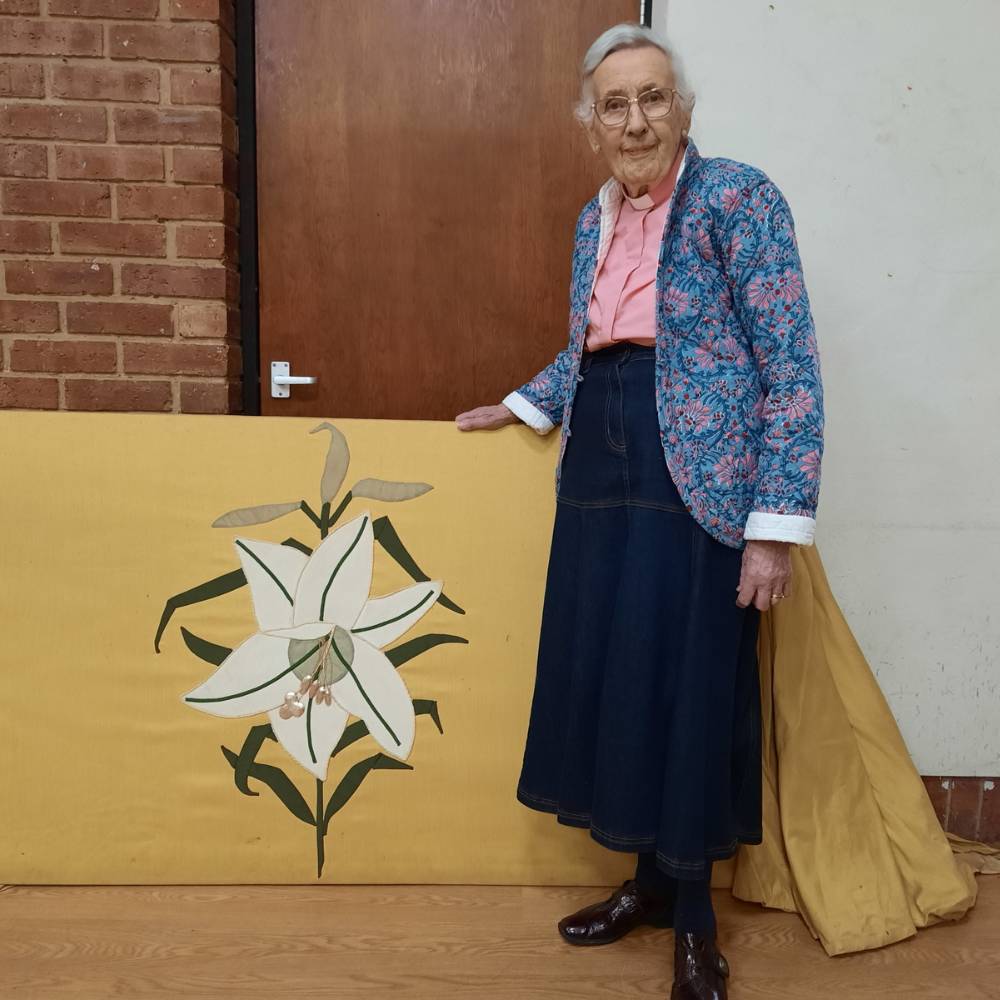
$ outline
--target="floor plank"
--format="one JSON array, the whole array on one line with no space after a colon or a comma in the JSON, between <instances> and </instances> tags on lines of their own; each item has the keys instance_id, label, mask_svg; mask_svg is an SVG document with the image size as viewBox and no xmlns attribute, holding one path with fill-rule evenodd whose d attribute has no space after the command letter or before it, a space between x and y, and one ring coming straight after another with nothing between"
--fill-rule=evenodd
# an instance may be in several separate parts
<instances>
[{"instance_id":1,"label":"floor plank","mask_svg":"<svg viewBox=\"0 0 1000 1000\"><path fill-rule=\"evenodd\" d=\"M0 996L34 1000L143 998L328 998L334 1000L400 997L406 1000L584 1000L599 997L665 998L669 993L672 932L643 927L613 946L574 949L561 941L554 926L560 916L607 894L602 888L427 886L254 886L54 887L4 886L0 892ZM714 891L721 945L733 969L730 1000L840 1000L905 996L911 1000L1000 1000L1000 879L981 877L978 906L960 922L931 927L904 943L857 955L828 958L797 916L742 903L723 890Z\"/></svg>"}]
</instances>

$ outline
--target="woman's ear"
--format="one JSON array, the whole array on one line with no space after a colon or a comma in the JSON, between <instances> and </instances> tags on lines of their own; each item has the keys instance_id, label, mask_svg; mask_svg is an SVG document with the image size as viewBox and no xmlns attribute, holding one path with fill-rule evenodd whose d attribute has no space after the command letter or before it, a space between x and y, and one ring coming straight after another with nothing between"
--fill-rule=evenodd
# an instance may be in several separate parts
<instances>
[{"instance_id":1,"label":"woman's ear","mask_svg":"<svg viewBox=\"0 0 1000 1000\"><path fill-rule=\"evenodd\" d=\"M684 123L681 127L680 132L682 139L686 141L689 136L691 121L691 115L688 114Z\"/></svg>"},{"instance_id":2,"label":"woman's ear","mask_svg":"<svg viewBox=\"0 0 1000 1000\"><path fill-rule=\"evenodd\" d=\"M589 143L594 153L599 154L601 150L600 145L594 133L593 122L582 122L581 120L580 124L586 134Z\"/></svg>"},{"instance_id":3,"label":"woman's ear","mask_svg":"<svg viewBox=\"0 0 1000 1000\"><path fill-rule=\"evenodd\" d=\"M686 117L686 122L684 128L685 132L689 131L690 129L696 98L696 96L693 92L685 96L684 106Z\"/></svg>"}]
</instances>

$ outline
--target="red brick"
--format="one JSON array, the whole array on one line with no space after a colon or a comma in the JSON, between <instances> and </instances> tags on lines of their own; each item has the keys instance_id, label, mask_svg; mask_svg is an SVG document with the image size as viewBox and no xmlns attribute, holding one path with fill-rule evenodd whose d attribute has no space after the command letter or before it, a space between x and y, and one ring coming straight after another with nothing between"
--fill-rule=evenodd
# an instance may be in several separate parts
<instances>
[{"instance_id":1,"label":"red brick","mask_svg":"<svg viewBox=\"0 0 1000 1000\"><path fill-rule=\"evenodd\" d=\"M223 260L235 264L237 257L236 232L228 227L212 224L214 225L178 225L176 229L176 255L180 258L190 258Z\"/></svg>"},{"instance_id":2,"label":"red brick","mask_svg":"<svg viewBox=\"0 0 1000 1000\"><path fill-rule=\"evenodd\" d=\"M190 109L116 108L114 112L115 134L118 142L135 143L215 145L228 143L228 131L222 113L214 109Z\"/></svg>"},{"instance_id":3,"label":"red brick","mask_svg":"<svg viewBox=\"0 0 1000 1000\"><path fill-rule=\"evenodd\" d=\"M121 185L118 190L118 215L124 219L175 219L217 221L225 216L225 201L223 192L219 187L197 186L135 185Z\"/></svg>"},{"instance_id":4,"label":"red brick","mask_svg":"<svg viewBox=\"0 0 1000 1000\"><path fill-rule=\"evenodd\" d=\"M74 334L106 334L169 337L173 334L172 305L136 303L88 302L68 302L67 307L67 331Z\"/></svg>"},{"instance_id":5,"label":"red brick","mask_svg":"<svg viewBox=\"0 0 1000 1000\"><path fill-rule=\"evenodd\" d=\"M182 303L177 305L178 332L180 336L194 338L223 338L233 335L230 328L226 304L222 302L205 302L203 303Z\"/></svg>"},{"instance_id":6,"label":"red brick","mask_svg":"<svg viewBox=\"0 0 1000 1000\"><path fill-rule=\"evenodd\" d=\"M113 277L110 265L92 262L42 261L14 261L6 260L4 264L7 292L14 294L53 294L64 295L87 294L111 294L113 290Z\"/></svg>"},{"instance_id":7,"label":"red brick","mask_svg":"<svg viewBox=\"0 0 1000 1000\"><path fill-rule=\"evenodd\" d=\"M31 301L11 299L2 299L0 303L0 332L39 333L56 332L60 328L58 305L54 302Z\"/></svg>"},{"instance_id":8,"label":"red brick","mask_svg":"<svg viewBox=\"0 0 1000 1000\"><path fill-rule=\"evenodd\" d=\"M154 411L166 411L172 408L172 393L169 381L156 380L67 378L65 382L65 396L66 408L71 410Z\"/></svg>"},{"instance_id":9,"label":"red brick","mask_svg":"<svg viewBox=\"0 0 1000 1000\"><path fill-rule=\"evenodd\" d=\"M991 779L984 779L983 788L983 796L978 838L987 843L1000 845L1000 778L996 777Z\"/></svg>"},{"instance_id":10,"label":"red brick","mask_svg":"<svg viewBox=\"0 0 1000 1000\"><path fill-rule=\"evenodd\" d=\"M152 19L157 17L159 8L159 0L49 0L49 13L53 15L66 16L137 19Z\"/></svg>"},{"instance_id":11,"label":"red brick","mask_svg":"<svg viewBox=\"0 0 1000 1000\"><path fill-rule=\"evenodd\" d=\"M948 780L951 787L947 830L967 839L976 839L980 815L982 790L982 779L971 777L950 777Z\"/></svg>"},{"instance_id":12,"label":"red brick","mask_svg":"<svg viewBox=\"0 0 1000 1000\"><path fill-rule=\"evenodd\" d=\"M939 776L923 776L922 779L942 828L946 826L947 818L949 789L945 779Z\"/></svg>"},{"instance_id":13,"label":"red brick","mask_svg":"<svg viewBox=\"0 0 1000 1000\"><path fill-rule=\"evenodd\" d=\"M0 219L0 251L14 253L51 253L51 231L49 223L24 220Z\"/></svg>"},{"instance_id":14,"label":"red brick","mask_svg":"<svg viewBox=\"0 0 1000 1000\"><path fill-rule=\"evenodd\" d=\"M224 112L234 118L237 116L237 93L234 79L231 74L227 72L223 72L221 86L221 107Z\"/></svg>"},{"instance_id":15,"label":"red brick","mask_svg":"<svg viewBox=\"0 0 1000 1000\"><path fill-rule=\"evenodd\" d=\"M16 214L109 217L111 213L110 190L108 184L81 181L8 180L2 183L3 207L8 214Z\"/></svg>"},{"instance_id":16,"label":"red brick","mask_svg":"<svg viewBox=\"0 0 1000 1000\"><path fill-rule=\"evenodd\" d=\"M219 266L185 266L125 263L122 267L122 292L127 295L170 296L197 298L223 299L226 295L227 281L226 268Z\"/></svg>"},{"instance_id":17,"label":"red brick","mask_svg":"<svg viewBox=\"0 0 1000 1000\"><path fill-rule=\"evenodd\" d=\"M43 68L41 64L35 63L8 62L0 64L0 97L44 97L44 85Z\"/></svg>"},{"instance_id":18,"label":"red brick","mask_svg":"<svg viewBox=\"0 0 1000 1000\"><path fill-rule=\"evenodd\" d=\"M243 412L241 383L237 381L205 381L181 381L180 386L180 411L187 413L218 414Z\"/></svg>"},{"instance_id":19,"label":"red brick","mask_svg":"<svg viewBox=\"0 0 1000 1000\"><path fill-rule=\"evenodd\" d=\"M80 107L67 105L6 103L0 107L0 135L7 137L24 138L86 140L104 141L107 137L107 119L104 107Z\"/></svg>"},{"instance_id":20,"label":"red brick","mask_svg":"<svg viewBox=\"0 0 1000 1000\"><path fill-rule=\"evenodd\" d=\"M0 175L18 177L46 177L48 172L46 148L42 145L32 144L6 143L0 145Z\"/></svg>"},{"instance_id":21,"label":"red brick","mask_svg":"<svg viewBox=\"0 0 1000 1000\"><path fill-rule=\"evenodd\" d=\"M229 73L216 66L194 68L171 69L170 82L171 102L176 105L208 105L221 108L229 115L236 115L236 97L235 86Z\"/></svg>"},{"instance_id":22,"label":"red brick","mask_svg":"<svg viewBox=\"0 0 1000 1000\"><path fill-rule=\"evenodd\" d=\"M0 0L0 15L14 15L18 14L37 15L40 11L40 4L39 0Z\"/></svg>"},{"instance_id":23,"label":"red brick","mask_svg":"<svg viewBox=\"0 0 1000 1000\"><path fill-rule=\"evenodd\" d=\"M237 157L228 151L224 151L223 156L223 185L232 196L235 202L238 206L237 198L239 186L238 163Z\"/></svg>"},{"instance_id":24,"label":"red brick","mask_svg":"<svg viewBox=\"0 0 1000 1000\"><path fill-rule=\"evenodd\" d=\"M235 195L230 191L224 189L223 194L224 208L223 221L226 225L236 229L239 224L239 202Z\"/></svg>"},{"instance_id":25,"label":"red brick","mask_svg":"<svg viewBox=\"0 0 1000 1000\"><path fill-rule=\"evenodd\" d=\"M225 184L224 158L228 155L223 150L216 147L207 149L178 147L173 150L172 177L176 182L202 184Z\"/></svg>"},{"instance_id":26,"label":"red brick","mask_svg":"<svg viewBox=\"0 0 1000 1000\"><path fill-rule=\"evenodd\" d=\"M57 97L79 100L159 102L159 88L160 74L156 69L146 69L112 66L58 65L53 68L52 78L53 94Z\"/></svg>"},{"instance_id":27,"label":"red brick","mask_svg":"<svg viewBox=\"0 0 1000 1000\"><path fill-rule=\"evenodd\" d=\"M116 353L116 344L112 341L58 340L49 339L37 341L15 340L10 347L10 367L12 371L29 372L88 373L109 373L115 371L117 362Z\"/></svg>"},{"instance_id":28,"label":"red brick","mask_svg":"<svg viewBox=\"0 0 1000 1000\"><path fill-rule=\"evenodd\" d=\"M164 166L163 151L158 148L129 148L86 146L56 146L55 175L61 178L84 178L131 181L142 180L162 180L164 176Z\"/></svg>"},{"instance_id":29,"label":"red brick","mask_svg":"<svg viewBox=\"0 0 1000 1000\"><path fill-rule=\"evenodd\" d=\"M239 373L241 361L239 347L227 343L207 344L164 342L123 342L125 373L136 374L200 375L215 376L234 375Z\"/></svg>"},{"instance_id":30,"label":"red brick","mask_svg":"<svg viewBox=\"0 0 1000 1000\"><path fill-rule=\"evenodd\" d=\"M9 377L0 377L0 408L17 408L54 409L58 408L58 380L53 378Z\"/></svg>"},{"instance_id":31,"label":"red brick","mask_svg":"<svg viewBox=\"0 0 1000 1000\"><path fill-rule=\"evenodd\" d=\"M232 0L170 0L168 11L168 16L174 20L200 20L216 22L220 23L230 36L235 37L235 27L234 6Z\"/></svg>"},{"instance_id":32,"label":"red brick","mask_svg":"<svg viewBox=\"0 0 1000 1000\"><path fill-rule=\"evenodd\" d=\"M56 20L4 19L0 22L0 54L19 55L84 56L102 56L103 25L83 22Z\"/></svg>"},{"instance_id":33,"label":"red brick","mask_svg":"<svg viewBox=\"0 0 1000 1000\"><path fill-rule=\"evenodd\" d=\"M115 59L145 59L158 62L205 62L216 63L220 61L222 36L218 26L207 24L179 24L175 25L115 25L110 28L109 55Z\"/></svg>"},{"instance_id":34,"label":"red brick","mask_svg":"<svg viewBox=\"0 0 1000 1000\"><path fill-rule=\"evenodd\" d=\"M59 226L60 249L66 253L78 253L152 257L165 256L166 250L165 226L154 224L135 224L120 222L61 222Z\"/></svg>"},{"instance_id":35,"label":"red brick","mask_svg":"<svg viewBox=\"0 0 1000 1000\"><path fill-rule=\"evenodd\" d=\"M230 35L223 32L221 37L219 62L222 67L235 77L236 71L236 50L234 41Z\"/></svg>"}]
</instances>

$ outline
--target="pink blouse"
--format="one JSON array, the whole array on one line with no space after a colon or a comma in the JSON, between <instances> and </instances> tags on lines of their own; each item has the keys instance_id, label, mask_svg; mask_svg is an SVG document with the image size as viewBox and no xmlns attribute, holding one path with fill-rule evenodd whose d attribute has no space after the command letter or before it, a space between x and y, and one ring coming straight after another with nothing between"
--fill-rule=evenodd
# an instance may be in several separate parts
<instances>
[{"instance_id":1,"label":"pink blouse","mask_svg":"<svg viewBox=\"0 0 1000 1000\"><path fill-rule=\"evenodd\" d=\"M655 287L660 245L668 216L672 196L686 148L682 143L667 174L656 186L637 198L629 197L625 192L611 241L594 286L589 313L589 324L585 342L587 351L596 351L622 340L655 346Z\"/></svg>"}]
</instances>

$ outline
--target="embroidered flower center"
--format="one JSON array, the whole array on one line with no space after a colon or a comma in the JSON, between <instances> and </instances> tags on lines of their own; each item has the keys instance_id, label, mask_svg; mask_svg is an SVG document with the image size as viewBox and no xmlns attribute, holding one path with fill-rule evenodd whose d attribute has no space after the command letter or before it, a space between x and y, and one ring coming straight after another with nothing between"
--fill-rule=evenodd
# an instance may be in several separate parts
<instances>
[{"instance_id":1,"label":"embroidered flower center","mask_svg":"<svg viewBox=\"0 0 1000 1000\"><path fill-rule=\"evenodd\" d=\"M301 680L298 690L286 692L283 705L279 707L279 715L285 719L301 716L305 710L304 697L312 698L316 704L332 704L331 685L347 676L354 659L354 644L349 632L340 626L335 626L311 656L301 659L316 643L315 639L290 639L287 653L289 664L295 664L293 674Z\"/></svg>"}]
</instances>

